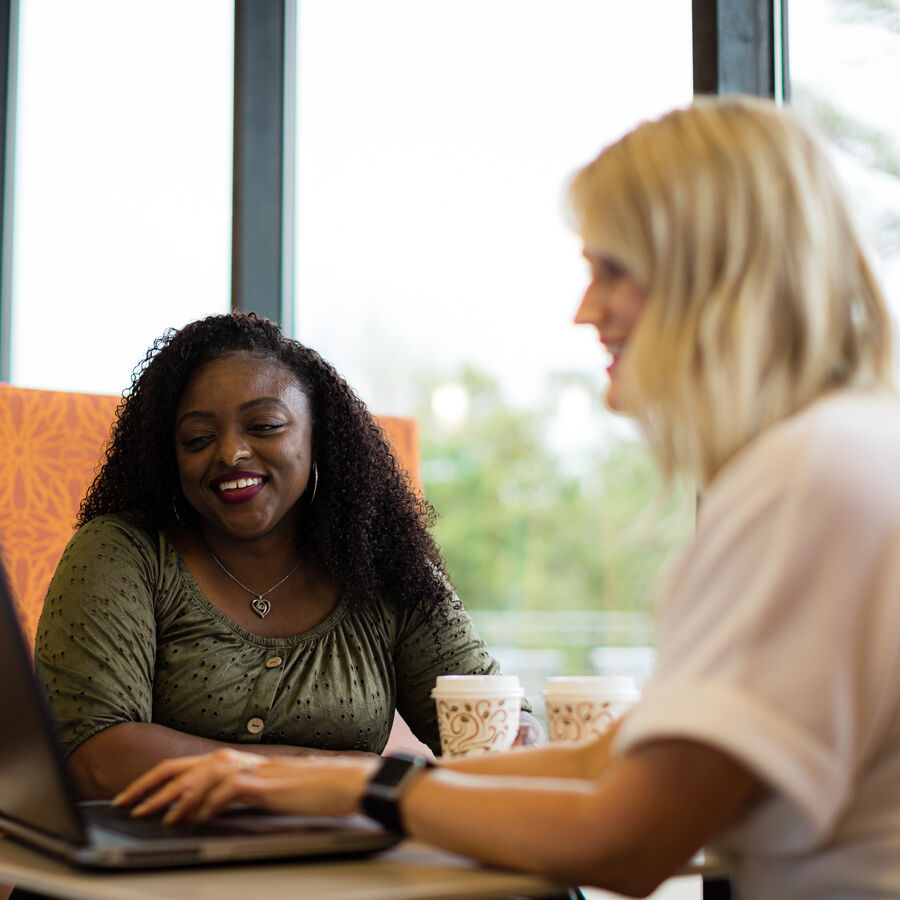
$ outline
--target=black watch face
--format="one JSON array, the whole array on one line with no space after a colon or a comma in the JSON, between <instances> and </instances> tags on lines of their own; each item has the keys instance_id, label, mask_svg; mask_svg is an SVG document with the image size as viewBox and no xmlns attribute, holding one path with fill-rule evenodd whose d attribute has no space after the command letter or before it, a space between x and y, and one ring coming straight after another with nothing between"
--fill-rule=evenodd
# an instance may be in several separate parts
<instances>
[{"instance_id":1,"label":"black watch face","mask_svg":"<svg viewBox=\"0 0 900 900\"><path fill-rule=\"evenodd\" d=\"M381 768L377 774L373 777L373 782L385 786L393 786L399 783L415 762L407 758L391 757L384 757L382 763Z\"/></svg>"}]
</instances>

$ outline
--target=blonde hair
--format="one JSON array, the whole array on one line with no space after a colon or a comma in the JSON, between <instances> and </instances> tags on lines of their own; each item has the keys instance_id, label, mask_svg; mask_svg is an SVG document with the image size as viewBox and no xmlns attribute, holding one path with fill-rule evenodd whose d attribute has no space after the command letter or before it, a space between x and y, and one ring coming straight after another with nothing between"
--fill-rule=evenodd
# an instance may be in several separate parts
<instances>
[{"instance_id":1,"label":"blonde hair","mask_svg":"<svg viewBox=\"0 0 900 900\"><path fill-rule=\"evenodd\" d=\"M568 195L586 250L614 260L631 273L647 293L647 305L624 356L626 406L640 421L667 477L677 469L707 484L729 459L765 428L840 385L890 385L892 336L888 311L830 163L814 137L789 115L765 100L735 98L702 100L636 128L575 175Z\"/></svg>"}]
</instances>

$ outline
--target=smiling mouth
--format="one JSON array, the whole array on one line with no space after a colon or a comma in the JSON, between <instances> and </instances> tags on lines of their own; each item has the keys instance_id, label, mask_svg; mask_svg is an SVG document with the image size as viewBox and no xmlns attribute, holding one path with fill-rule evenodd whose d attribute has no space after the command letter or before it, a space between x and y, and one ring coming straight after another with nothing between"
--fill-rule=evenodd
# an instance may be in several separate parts
<instances>
[{"instance_id":1,"label":"smiling mouth","mask_svg":"<svg viewBox=\"0 0 900 900\"><path fill-rule=\"evenodd\" d=\"M613 368L618 362L625 345L624 342L612 342L608 343L602 342L603 349L605 350L609 360L609 364L607 368Z\"/></svg>"},{"instance_id":2,"label":"smiling mouth","mask_svg":"<svg viewBox=\"0 0 900 900\"><path fill-rule=\"evenodd\" d=\"M259 477L251 477L247 478L240 478L235 480L220 482L215 485L216 491L224 492L237 490L255 486L263 483L263 478Z\"/></svg>"}]
</instances>

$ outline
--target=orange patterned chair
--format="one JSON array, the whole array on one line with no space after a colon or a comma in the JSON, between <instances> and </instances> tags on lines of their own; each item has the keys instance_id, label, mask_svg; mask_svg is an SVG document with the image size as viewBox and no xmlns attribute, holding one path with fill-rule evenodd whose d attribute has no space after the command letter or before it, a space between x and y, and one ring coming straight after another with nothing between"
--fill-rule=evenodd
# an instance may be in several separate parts
<instances>
[{"instance_id":1,"label":"orange patterned chair","mask_svg":"<svg viewBox=\"0 0 900 900\"><path fill-rule=\"evenodd\" d=\"M100 463L120 397L28 389L0 383L0 511L0 551L8 573L23 629L30 645L33 641L46 589L65 546L73 532L75 516L81 500ZM400 463L420 485L418 433L414 419L379 417Z\"/></svg>"}]
</instances>

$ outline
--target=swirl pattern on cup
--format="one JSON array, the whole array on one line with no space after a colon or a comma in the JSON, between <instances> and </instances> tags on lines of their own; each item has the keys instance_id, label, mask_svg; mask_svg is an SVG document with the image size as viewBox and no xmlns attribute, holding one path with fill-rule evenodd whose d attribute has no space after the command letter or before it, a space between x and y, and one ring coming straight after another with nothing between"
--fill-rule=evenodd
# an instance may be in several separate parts
<instances>
[{"instance_id":1,"label":"swirl pattern on cup","mask_svg":"<svg viewBox=\"0 0 900 900\"><path fill-rule=\"evenodd\" d=\"M437 698L438 721L443 755L454 756L510 749L518 732L520 707L518 699L499 697L474 700Z\"/></svg>"},{"instance_id":2,"label":"swirl pattern on cup","mask_svg":"<svg viewBox=\"0 0 900 900\"><path fill-rule=\"evenodd\" d=\"M626 709L629 704L623 704L613 701L595 701L585 699L569 701L545 701L548 726L548 736L551 741L581 741L604 733Z\"/></svg>"}]
</instances>

